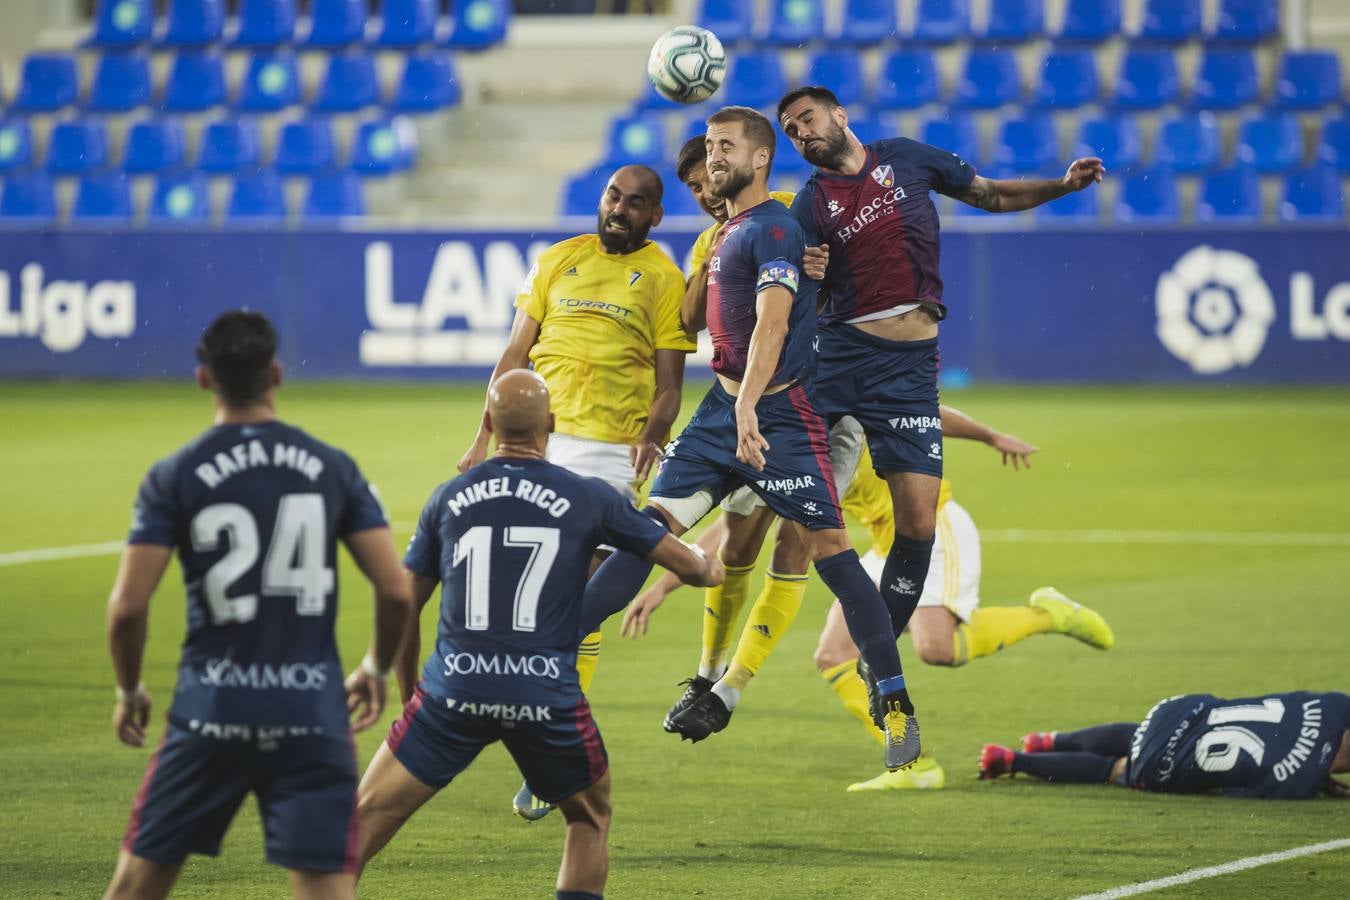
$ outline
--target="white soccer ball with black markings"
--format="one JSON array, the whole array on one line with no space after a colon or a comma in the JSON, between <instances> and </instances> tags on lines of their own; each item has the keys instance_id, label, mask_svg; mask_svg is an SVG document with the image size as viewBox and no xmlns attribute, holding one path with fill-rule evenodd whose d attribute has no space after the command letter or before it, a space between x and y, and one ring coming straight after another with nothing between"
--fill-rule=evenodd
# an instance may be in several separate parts
<instances>
[{"instance_id":1,"label":"white soccer ball with black markings","mask_svg":"<svg viewBox=\"0 0 1350 900\"><path fill-rule=\"evenodd\" d=\"M693 104L707 99L720 87L726 70L726 55L721 43L715 34L698 26L687 25L674 28L663 35L653 45L648 62L648 75L655 88L662 96L680 103Z\"/></svg>"}]
</instances>

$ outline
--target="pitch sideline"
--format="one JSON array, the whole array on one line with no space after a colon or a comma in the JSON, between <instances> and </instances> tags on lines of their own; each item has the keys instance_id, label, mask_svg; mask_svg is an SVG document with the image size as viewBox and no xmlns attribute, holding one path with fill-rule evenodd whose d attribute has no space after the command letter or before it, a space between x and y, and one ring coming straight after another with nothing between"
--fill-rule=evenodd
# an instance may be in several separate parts
<instances>
[{"instance_id":1,"label":"pitch sideline","mask_svg":"<svg viewBox=\"0 0 1350 900\"><path fill-rule=\"evenodd\" d=\"M1078 896L1075 900L1114 900L1242 871L1284 861L1341 849L1350 849L1350 838L1344 838L1271 853L1248 857L1213 866L1190 870L1176 875L1118 887L1102 892Z\"/></svg>"}]
</instances>

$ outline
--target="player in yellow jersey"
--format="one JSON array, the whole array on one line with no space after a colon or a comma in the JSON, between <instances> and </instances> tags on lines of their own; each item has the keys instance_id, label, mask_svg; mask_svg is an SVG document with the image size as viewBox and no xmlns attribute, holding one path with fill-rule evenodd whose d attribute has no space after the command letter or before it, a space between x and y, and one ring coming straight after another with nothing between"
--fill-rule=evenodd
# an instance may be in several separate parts
<instances>
[{"instance_id":1,"label":"player in yellow jersey","mask_svg":"<svg viewBox=\"0 0 1350 900\"><path fill-rule=\"evenodd\" d=\"M611 176L600 199L596 234L581 235L556 243L540 254L518 296L510 339L488 383L506 371L531 365L548 385L556 425L547 447L547 460L583 475L601 478L631 500L659 457L680 407L685 358L697 345L681 326L680 306L685 287L683 275L665 252L647 240L650 230L661 222L663 185L657 173L645 166L624 166ZM588 692L598 663L600 632L586 636L579 650L577 666L583 692ZM483 461L488 452L489 434L481 421L474 442L458 463L461 472ZM523 787L516 799L516 812L533 819L546 813Z\"/></svg>"}]
</instances>

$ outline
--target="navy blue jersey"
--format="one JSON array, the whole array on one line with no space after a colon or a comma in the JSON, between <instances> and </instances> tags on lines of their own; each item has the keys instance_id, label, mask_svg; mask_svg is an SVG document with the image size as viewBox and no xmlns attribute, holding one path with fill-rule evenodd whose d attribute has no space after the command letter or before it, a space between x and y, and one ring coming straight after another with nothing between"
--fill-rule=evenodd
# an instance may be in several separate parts
<instances>
[{"instance_id":1,"label":"navy blue jersey","mask_svg":"<svg viewBox=\"0 0 1350 900\"><path fill-rule=\"evenodd\" d=\"M820 322L845 321L915 302L931 305L945 317L939 268L939 219L929 191L955 195L967 190L975 175L974 169L956 155L910 139L897 138L866 145L866 162L858 174L851 176L815 171L792 204L792 213L802 227L809 245L829 245L829 265L820 289Z\"/></svg>"},{"instance_id":2,"label":"navy blue jersey","mask_svg":"<svg viewBox=\"0 0 1350 900\"><path fill-rule=\"evenodd\" d=\"M1130 785L1149 791L1184 793L1219 791L1232 796L1280 799L1305 799L1316 795L1323 784L1346 729L1350 727L1350 694L1294 692L1244 699L1226 700L1206 694L1185 695L1162 701L1153 708L1133 736L1127 779Z\"/></svg>"},{"instance_id":3,"label":"navy blue jersey","mask_svg":"<svg viewBox=\"0 0 1350 900\"><path fill-rule=\"evenodd\" d=\"M170 716L178 724L209 737L231 727L269 725L347 734L343 674L334 637L337 599L336 539L387 524L381 505L349 456L294 427L276 421L262 424L215 426L172 456L155 464L140 487L128 543L157 545L177 549L187 591L187 629Z\"/></svg>"},{"instance_id":4,"label":"navy blue jersey","mask_svg":"<svg viewBox=\"0 0 1350 900\"><path fill-rule=\"evenodd\" d=\"M719 233L710 256L707 295L707 319L713 344L712 370L739 381L744 377L752 332L757 321L756 303L759 291L774 286L786 288L793 296L788 333L769 384L780 384L808 376L814 360L812 345L816 321L816 282L803 278L801 271L805 241L802 231L784 205L771 199L731 217Z\"/></svg>"},{"instance_id":5,"label":"navy blue jersey","mask_svg":"<svg viewBox=\"0 0 1350 900\"><path fill-rule=\"evenodd\" d=\"M580 476L543 460L493 458L436 489L425 507L405 557L405 565L416 574L442 582L442 596L436 646L423 668L423 687L428 694L439 697L563 706L578 703L581 696L575 667L584 590L592 557L598 545L607 544L645 558L668 531L636 510L613 487L598 479Z\"/></svg>"}]
</instances>

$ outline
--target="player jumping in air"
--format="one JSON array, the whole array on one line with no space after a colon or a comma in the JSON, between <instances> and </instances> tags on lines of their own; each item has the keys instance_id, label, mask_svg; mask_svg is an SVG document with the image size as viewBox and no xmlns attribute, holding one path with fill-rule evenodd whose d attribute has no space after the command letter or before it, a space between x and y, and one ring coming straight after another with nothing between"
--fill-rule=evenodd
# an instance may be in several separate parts
<instances>
[{"instance_id":1,"label":"player jumping in air","mask_svg":"<svg viewBox=\"0 0 1350 900\"><path fill-rule=\"evenodd\" d=\"M678 540L600 479L583 477L544 460L552 421L546 382L532 371L514 370L501 375L489 389L485 425L498 441L495 456L435 490L424 509L404 560L413 577L413 603L418 611L442 585L437 640L418 681L419 630L412 619L397 664L400 684L410 699L368 768L359 788L362 866L382 848L412 814L467 767L483 748L500 739L539 798L559 807L568 825L557 889L558 900L592 900L602 895L608 868L606 843L611 809L606 751L579 685L576 663L584 587L595 548L604 543L666 567L690 583L705 585L720 581L720 564Z\"/></svg>"},{"instance_id":2,"label":"player jumping in air","mask_svg":"<svg viewBox=\"0 0 1350 900\"><path fill-rule=\"evenodd\" d=\"M696 343L681 327L679 310L685 282L678 268L661 249L648 240L649 231L662 221L662 184L658 174L644 166L624 166L612 175L600 200L596 233L577 236L550 246L539 256L516 300L516 313L508 344L491 377L532 364L549 386L557 429L548 440L548 460L580 474L603 479L632 502L636 499L635 486L644 481L659 456L679 411L686 354L696 350ZM587 693L598 664L601 634L597 631L583 638L578 663L583 693ZM459 463L461 473L485 460L489 435L481 423L474 441ZM548 811L523 785L512 803L518 815L535 819Z\"/></svg>"},{"instance_id":3,"label":"player jumping in air","mask_svg":"<svg viewBox=\"0 0 1350 900\"><path fill-rule=\"evenodd\" d=\"M717 237L708 267L707 316L714 347L713 367L718 379L680 436L667 449L646 512L681 534L702 519L728 492L739 486L750 486L774 513L792 521L825 583L840 597L849 629L880 681L888 769L909 765L920 755L919 733L884 604L847 540L831 470L825 423L813 407L809 387L815 312L814 283L800 279L805 237L782 205L770 198L767 185L775 144L772 124L752 109L728 106L708 118L708 175L713 191L725 199L730 218ZM644 583L651 565L625 553L606 560L588 586L588 621L597 622L628 604ZM723 728L731 713L725 706L709 705L704 735Z\"/></svg>"},{"instance_id":4,"label":"player jumping in air","mask_svg":"<svg viewBox=\"0 0 1350 900\"><path fill-rule=\"evenodd\" d=\"M255 793L263 821L267 860L289 869L292 892L302 898L349 898L355 896L356 760L350 733L377 722L386 703L386 683L412 602L381 505L349 456L275 417L274 392L281 382L274 328L257 312L225 312L206 329L198 348L197 382L215 395L215 424L193 442L153 467L140 487L131 531L108 606L108 635L118 687L113 719L118 739L134 747L144 744L151 700L140 682L150 598L177 549L187 590L188 628L166 732L136 799L107 898L159 898L167 895L189 853L217 855L222 838L246 794ZM341 539L375 589L375 627L371 650L344 683L334 633L337 609L336 540ZM349 727L349 709L361 711Z\"/></svg>"},{"instance_id":5,"label":"player jumping in air","mask_svg":"<svg viewBox=\"0 0 1350 900\"><path fill-rule=\"evenodd\" d=\"M905 628L922 595L931 559L942 470L942 441L938 409L938 323L946 314L939 271L939 222L929 191L936 191L991 212L1027 210L1100 181L1105 171L1099 158L1075 159L1062 178L1042 180L993 180L976 175L972 167L953 154L902 137L863 145L848 127L848 114L830 90L808 85L786 93L777 107L778 123L796 148L817 169L794 200L792 211L810 244L828 247L829 266L821 286L817 382L822 412L831 422L853 415L864 428L875 468L887 480L893 504L896 533L884 566L881 586L896 636ZM875 673L864 672L871 690Z\"/></svg>"},{"instance_id":6,"label":"player jumping in air","mask_svg":"<svg viewBox=\"0 0 1350 900\"><path fill-rule=\"evenodd\" d=\"M980 756L980 778L987 779L1022 773L1051 782L1120 785L1157 793L1200 793L1216 791L1234 797L1281 799L1309 799L1321 792L1344 795L1348 789L1330 775L1350 772L1350 695L1343 693L1291 692L1228 701L1208 694L1183 695L1158 702L1141 723L1114 723L1065 732L1035 732L1024 736L1022 753L994 744L985 745Z\"/></svg>"}]
</instances>

